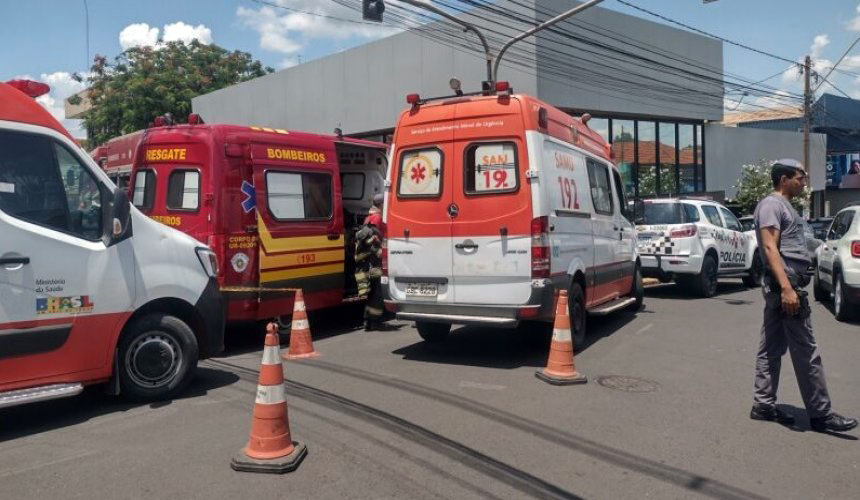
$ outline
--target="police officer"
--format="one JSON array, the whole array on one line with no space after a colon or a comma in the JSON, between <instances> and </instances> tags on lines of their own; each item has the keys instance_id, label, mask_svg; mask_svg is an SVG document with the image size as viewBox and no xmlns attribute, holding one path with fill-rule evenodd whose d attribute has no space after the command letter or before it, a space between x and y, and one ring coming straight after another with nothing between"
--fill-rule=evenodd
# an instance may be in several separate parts
<instances>
[{"instance_id":1,"label":"police officer","mask_svg":"<svg viewBox=\"0 0 860 500\"><path fill-rule=\"evenodd\" d=\"M356 247L355 258L357 270L356 278L360 295L366 295L366 299L364 316L365 322L365 331L380 330L389 330L388 325L383 324L384 308L380 279L382 274L381 264L382 248L382 241L384 230L381 212L383 201L383 194L376 194L373 199L373 205L361 228L356 234Z\"/></svg>"},{"instance_id":2,"label":"police officer","mask_svg":"<svg viewBox=\"0 0 860 500\"><path fill-rule=\"evenodd\" d=\"M775 406L782 358L786 350L790 352L800 390L813 431L847 431L857 426L857 419L843 417L832 410L821 359L811 325L808 297L803 288L811 281L807 271L811 263L803 230L803 221L789 201L802 193L807 182L807 176L802 164L794 159L778 160L772 167L771 174L774 192L759 202L754 214L756 233L765 271L762 286L765 303L760 345L756 360L754 394L754 404L749 415L754 420L777 421L784 424L793 424L794 417Z\"/></svg>"}]
</instances>

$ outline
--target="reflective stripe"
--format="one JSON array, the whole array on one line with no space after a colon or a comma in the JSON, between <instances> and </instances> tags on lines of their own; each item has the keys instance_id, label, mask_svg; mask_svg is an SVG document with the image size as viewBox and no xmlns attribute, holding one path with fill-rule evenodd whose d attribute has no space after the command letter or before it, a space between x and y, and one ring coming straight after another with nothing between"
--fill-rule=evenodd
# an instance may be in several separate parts
<instances>
[{"instance_id":1,"label":"reflective stripe","mask_svg":"<svg viewBox=\"0 0 860 500\"><path fill-rule=\"evenodd\" d=\"M572 340L571 333L570 329L553 329L553 336L552 340L562 342L571 342Z\"/></svg>"},{"instance_id":2,"label":"reflective stripe","mask_svg":"<svg viewBox=\"0 0 860 500\"><path fill-rule=\"evenodd\" d=\"M278 346L265 346L264 349L262 359L262 364L267 365L274 365L281 364L280 352Z\"/></svg>"},{"instance_id":3,"label":"reflective stripe","mask_svg":"<svg viewBox=\"0 0 860 500\"><path fill-rule=\"evenodd\" d=\"M285 393L284 384L277 384L279 385L270 386L258 385L255 402L258 404L276 404L285 402Z\"/></svg>"},{"instance_id":4,"label":"reflective stripe","mask_svg":"<svg viewBox=\"0 0 860 500\"><path fill-rule=\"evenodd\" d=\"M305 311L305 304L303 300L302 301L298 301L294 303L294 311Z\"/></svg>"},{"instance_id":5,"label":"reflective stripe","mask_svg":"<svg viewBox=\"0 0 860 500\"><path fill-rule=\"evenodd\" d=\"M291 325L292 330L300 330L309 329L309 323L307 319L298 319L292 321L292 327Z\"/></svg>"}]
</instances>

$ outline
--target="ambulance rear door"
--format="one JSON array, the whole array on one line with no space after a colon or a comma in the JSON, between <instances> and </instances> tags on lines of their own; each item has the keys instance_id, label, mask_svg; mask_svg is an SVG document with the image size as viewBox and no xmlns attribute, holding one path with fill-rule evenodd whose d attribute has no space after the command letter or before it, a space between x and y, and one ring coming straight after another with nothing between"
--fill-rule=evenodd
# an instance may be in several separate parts
<instances>
[{"instance_id":1,"label":"ambulance rear door","mask_svg":"<svg viewBox=\"0 0 860 500\"><path fill-rule=\"evenodd\" d=\"M433 303L451 303L454 299L453 292L451 220L458 210L454 202L454 170L458 163L453 141L454 105L445 105L419 110L417 116L428 118L419 123L398 125L397 140L401 141L392 160L390 180L393 184L386 211L389 288L390 297L400 302Z\"/></svg>"},{"instance_id":2,"label":"ambulance rear door","mask_svg":"<svg viewBox=\"0 0 860 500\"><path fill-rule=\"evenodd\" d=\"M452 171L453 204L457 209L452 218L454 299L457 303L506 305L526 303L531 295L531 192L526 177L528 158L524 138L518 134L524 129L517 100L509 100L505 106L494 100L477 103L464 103L457 106L457 127L454 132L455 142L453 161L459 166Z\"/></svg>"}]
</instances>

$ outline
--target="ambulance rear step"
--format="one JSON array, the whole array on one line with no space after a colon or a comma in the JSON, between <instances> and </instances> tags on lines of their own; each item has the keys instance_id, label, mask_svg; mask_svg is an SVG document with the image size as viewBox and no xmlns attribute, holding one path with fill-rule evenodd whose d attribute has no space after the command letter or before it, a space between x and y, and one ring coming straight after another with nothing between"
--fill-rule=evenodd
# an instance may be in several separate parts
<instances>
[{"instance_id":1,"label":"ambulance rear step","mask_svg":"<svg viewBox=\"0 0 860 500\"><path fill-rule=\"evenodd\" d=\"M452 323L454 324L477 325L514 326L519 322L516 318L475 316L450 314L429 313L418 312L398 312L395 317L400 320Z\"/></svg>"},{"instance_id":2,"label":"ambulance rear step","mask_svg":"<svg viewBox=\"0 0 860 500\"><path fill-rule=\"evenodd\" d=\"M15 390L3 392L0 392L0 408L15 406L21 404L73 396L80 394L83 390L83 385L80 383L66 383L64 384L55 384Z\"/></svg>"},{"instance_id":3,"label":"ambulance rear step","mask_svg":"<svg viewBox=\"0 0 860 500\"><path fill-rule=\"evenodd\" d=\"M588 314L598 316L607 315L623 308L635 302L637 298L631 297L621 297L604 304L603 304L593 309L588 309Z\"/></svg>"}]
</instances>

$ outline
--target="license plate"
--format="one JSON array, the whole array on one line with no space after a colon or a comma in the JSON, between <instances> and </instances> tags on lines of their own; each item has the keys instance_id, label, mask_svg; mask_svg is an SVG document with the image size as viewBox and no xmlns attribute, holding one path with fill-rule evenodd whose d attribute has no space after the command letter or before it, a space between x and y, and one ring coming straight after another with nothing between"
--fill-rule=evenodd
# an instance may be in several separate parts
<instances>
[{"instance_id":1,"label":"license plate","mask_svg":"<svg viewBox=\"0 0 860 500\"><path fill-rule=\"evenodd\" d=\"M406 285L406 296L410 297L431 298L435 298L437 295L438 285L435 283L411 283Z\"/></svg>"}]
</instances>

